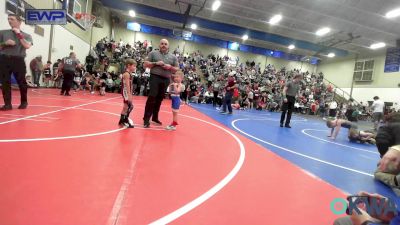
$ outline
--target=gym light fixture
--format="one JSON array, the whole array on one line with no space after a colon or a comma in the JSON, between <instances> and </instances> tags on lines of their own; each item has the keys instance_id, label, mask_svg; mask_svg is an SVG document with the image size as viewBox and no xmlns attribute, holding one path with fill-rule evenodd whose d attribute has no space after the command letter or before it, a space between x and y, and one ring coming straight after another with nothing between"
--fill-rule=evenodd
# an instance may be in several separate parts
<instances>
[{"instance_id":1,"label":"gym light fixture","mask_svg":"<svg viewBox=\"0 0 400 225\"><path fill-rule=\"evenodd\" d=\"M221 6L221 1L217 0L213 2L215 3L212 4L212 10L215 11Z\"/></svg>"},{"instance_id":2,"label":"gym light fixture","mask_svg":"<svg viewBox=\"0 0 400 225\"><path fill-rule=\"evenodd\" d=\"M382 42L377 43L371 44L370 48L373 49L377 49L382 48L386 46L386 44Z\"/></svg>"},{"instance_id":3,"label":"gym light fixture","mask_svg":"<svg viewBox=\"0 0 400 225\"><path fill-rule=\"evenodd\" d=\"M197 24L193 23L192 25L191 23L191 29L196 30L197 28Z\"/></svg>"},{"instance_id":4,"label":"gym light fixture","mask_svg":"<svg viewBox=\"0 0 400 225\"><path fill-rule=\"evenodd\" d=\"M331 58L335 57L335 53L330 53L327 55L330 59Z\"/></svg>"},{"instance_id":5,"label":"gym light fixture","mask_svg":"<svg viewBox=\"0 0 400 225\"><path fill-rule=\"evenodd\" d=\"M322 36L325 35L331 31L331 29L327 27L325 27L320 29L316 32L317 37L318 36Z\"/></svg>"},{"instance_id":6,"label":"gym light fixture","mask_svg":"<svg viewBox=\"0 0 400 225\"><path fill-rule=\"evenodd\" d=\"M274 25L281 21L282 19L282 15L276 15L272 17L269 21L270 24Z\"/></svg>"},{"instance_id":7,"label":"gym light fixture","mask_svg":"<svg viewBox=\"0 0 400 225\"><path fill-rule=\"evenodd\" d=\"M393 10L392 10L386 13L386 18L394 18L400 16L400 8L398 8Z\"/></svg>"},{"instance_id":8,"label":"gym light fixture","mask_svg":"<svg viewBox=\"0 0 400 225\"><path fill-rule=\"evenodd\" d=\"M129 14L131 17L135 17L136 15L135 11L133 10L129 10Z\"/></svg>"}]
</instances>

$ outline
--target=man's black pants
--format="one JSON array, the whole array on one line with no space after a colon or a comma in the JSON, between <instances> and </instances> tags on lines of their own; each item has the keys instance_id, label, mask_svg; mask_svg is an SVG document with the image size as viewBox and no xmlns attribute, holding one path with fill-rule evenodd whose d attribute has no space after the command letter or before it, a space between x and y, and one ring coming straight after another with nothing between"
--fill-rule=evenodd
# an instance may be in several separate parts
<instances>
[{"instance_id":1,"label":"man's black pants","mask_svg":"<svg viewBox=\"0 0 400 225\"><path fill-rule=\"evenodd\" d=\"M75 73L71 71L64 71L63 76L64 77L62 86L61 91L62 94L69 94L69 92L73 83L73 79L75 75Z\"/></svg>"},{"instance_id":2,"label":"man's black pants","mask_svg":"<svg viewBox=\"0 0 400 225\"><path fill-rule=\"evenodd\" d=\"M291 118L294 107L295 101L295 97L291 96L288 96L286 97L288 101L287 102L283 104L282 108L282 112L281 117L280 124L283 124L285 121L285 125L289 125L290 123ZM285 120L285 115L286 117L286 123ZM287 113L287 117L286 115Z\"/></svg>"},{"instance_id":3,"label":"man's black pants","mask_svg":"<svg viewBox=\"0 0 400 225\"><path fill-rule=\"evenodd\" d=\"M150 88L150 89L146 103L144 116L143 121L148 122L152 116L152 120L155 121L159 120L158 116L160 109L160 107L165 95L165 93L169 84L170 80L169 78L165 78L158 75L152 74L151 74L149 82Z\"/></svg>"},{"instance_id":4,"label":"man's black pants","mask_svg":"<svg viewBox=\"0 0 400 225\"><path fill-rule=\"evenodd\" d=\"M26 72L26 65L23 57L12 56L0 55L0 79L2 83L2 92L5 105L11 105L12 100L11 95L11 74L13 74L18 84L20 92L21 98L21 103L27 103L27 83L25 78Z\"/></svg>"},{"instance_id":5,"label":"man's black pants","mask_svg":"<svg viewBox=\"0 0 400 225\"><path fill-rule=\"evenodd\" d=\"M218 101L218 97L219 91L214 91L213 94L213 107L216 107Z\"/></svg>"}]
</instances>

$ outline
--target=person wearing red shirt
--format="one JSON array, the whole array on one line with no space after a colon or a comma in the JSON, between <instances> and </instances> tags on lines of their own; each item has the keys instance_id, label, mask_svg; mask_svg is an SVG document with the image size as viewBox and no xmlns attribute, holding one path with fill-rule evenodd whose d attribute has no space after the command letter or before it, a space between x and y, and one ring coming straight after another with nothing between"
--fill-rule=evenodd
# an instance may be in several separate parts
<instances>
[{"instance_id":1,"label":"person wearing red shirt","mask_svg":"<svg viewBox=\"0 0 400 225\"><path fill-rule=\"evenodd\" d=\"M237 88L237 85L233 76L229 76L228 79L227 85L225 87L225 92L226 90L225 96L223 102L223 108L221 112L221 114L232 114L232 106L231 106L233 94L234 94L234 89ZM226 112L226 108L228 107L228 112Z\"/></svg>"}]
</instances>

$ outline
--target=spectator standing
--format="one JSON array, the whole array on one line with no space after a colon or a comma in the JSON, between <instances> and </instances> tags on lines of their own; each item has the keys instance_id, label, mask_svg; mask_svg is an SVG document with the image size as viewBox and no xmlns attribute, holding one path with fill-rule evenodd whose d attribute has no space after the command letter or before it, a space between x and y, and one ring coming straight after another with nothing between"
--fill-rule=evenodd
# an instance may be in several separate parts
<instances>
[{"instance_id":1,"label":"spectator standing","mask_svg":"<svg viewBox=\"0 0 400 225\"><path fill-rule=\"evenodd\" d=\"M374 99L374 101L371 107L373 111L373 118L374 126L374 130L378 130L377 129L380 122L383 118L384 112L384 108L385 106L383 101L378 98L380 97L376 96L372 99Z\"/></svg>"},{"instance_id":2,"label":"spectator standing","mask_svg":"<svg viewBox=\"0 0 400 225\"><path fill-rule=\"evenodd\" d=\"M48 88L49 86L49 82L51 78L51 63L52 62L48 61L47 62L44 66L43 70L44 80L45 87Z\"/></svg>"},{"instance_id":3,"label":"spectator standing","mask_svg":"<svg viewBox=\"0 0 400 225\"><path fill-rule=\"evenodd\" d=\"M335 100L332 100L329 104L329 117L336 117L338 104L337 103Z\"/></svg>"},{"instance_id":4,"label":"spectator standing","mask_svg":"<svg viewBox=\"0 0 400 225\"><path fill-rule=\"evenodd\" d=\"M43 69L42 56L38 56L33 59L32 59L30 63L30 67L33 79L33 83L35 84L35 87L40 87L40 79Z\"/></svg>"}]
</instances>

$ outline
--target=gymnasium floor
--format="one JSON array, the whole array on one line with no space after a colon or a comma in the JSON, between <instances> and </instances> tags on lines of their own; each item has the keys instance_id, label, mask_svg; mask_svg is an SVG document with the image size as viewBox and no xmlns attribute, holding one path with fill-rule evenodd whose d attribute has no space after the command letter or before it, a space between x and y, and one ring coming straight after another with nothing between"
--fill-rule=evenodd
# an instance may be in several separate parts
<instances>
[{"instance_id":1,"label":"gymnasium floor","mask_svg":"<svg viewBox=\"0 0 400 225\"><path fill-rule=\"evenodd\" d=\"M79 92L70 97L58 96L59 91L52 89L29 89L29 109L0 112L0 185L0 225L32 225L41 224L84 225L167 224L292 224L303 224L312 225L331 224L336 217L328 208L332 199L362 190L381 193L389 197L394 197L390 190L372 179L372 175L379 157L373 146L349 143L343 132L335 143L329 142L326 138L327 130L322 121L294 116L293 129L279 128L279 114L254 111L235 111L234 115L221 115L209 105L182 106L178 130L173 132L154 126L148 130L141 127L145 101L145 97L134 97L135 108L131 116L137 126L133 129L118 128L117 124L122 105L120 95L108 93L105 97ZM167 99L163 103L160 119L166 126L171 120L170 103ZM18 92L13 92L14 102L18 103Z\"/></svg>"}]
</instances>

